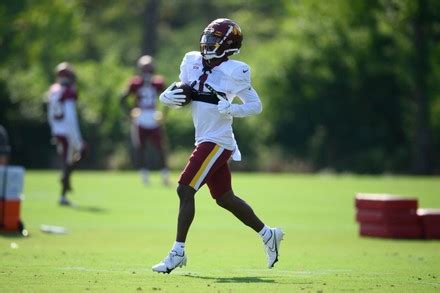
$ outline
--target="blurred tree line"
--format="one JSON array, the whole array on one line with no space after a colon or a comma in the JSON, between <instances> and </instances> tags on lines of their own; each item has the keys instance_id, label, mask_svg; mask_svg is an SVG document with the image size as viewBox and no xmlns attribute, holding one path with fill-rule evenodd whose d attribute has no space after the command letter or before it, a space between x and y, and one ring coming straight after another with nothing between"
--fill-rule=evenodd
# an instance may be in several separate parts
<instances>
[{"instance_id":1,"label":"blurred tree line","mask_svg":"<svg viewBox=\"0 0 440 293\"><path fill-rule=\"evenodd\" d=\"M135 71L135 63L139 56L146 53L156 56L157 71L165 76L167 84L178 79L179 65L185 52L197 49L201 30L212 20L219 17L232 18L240 24L244 34L243 48L237 58L251 65L254 85L262 99L264 110L260 116L235 120L236 136L245 160L234 168L275 171L313 171L328 170L340 172L379 173L385 172L427 174L440 173L440 1L432 0L306 0L249 0L245 1L159 0L96 1L76 0L8 0L0 2L0 122L9 132L13 149L12 162L35 168L45 168L54 166L55 151L52 146L44 108L45 93L53 80L53 67L64 60L74 64L79 80L79 108L83 135L92 147L85 168L125 168L130 167L128 117L120 110L118 97ZM192 148L194 132L188 109L166 111L165 123L173 167L182 166Z\"/></svg>"}]
</instances>

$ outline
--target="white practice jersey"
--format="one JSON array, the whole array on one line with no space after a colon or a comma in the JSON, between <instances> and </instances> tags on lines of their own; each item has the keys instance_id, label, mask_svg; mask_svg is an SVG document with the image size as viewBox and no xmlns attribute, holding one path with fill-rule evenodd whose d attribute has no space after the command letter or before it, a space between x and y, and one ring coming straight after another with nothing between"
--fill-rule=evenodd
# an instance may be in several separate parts
<instances>
[{"instance_id":1,"label":"white practice jersey","mask_svg":"<svg viewBox=\"0 0 440 293\"><path fill-rule=\"evenodd\" d=\"M227 98L231 103L236 96L241 100L242 104L233 104L231 115L224 115L219 112L216 104L212 104L200 101L192 101L191 105L193 121L195 128L195 144L197 145L203 142L213 142L221 146L226 149L233 151L233 159L237 161L241 159L232 129L233 117L243 117L257 114L262 111L262 106L258 95L251 85L250 70L249 66L242 62L234 60L228 60L213 68L208 74L206 81L203 86L203 92L210 92L205 85L208 84L218 92L225 94ZM202 57L200 52L193 51L185 55L181 64L179 77L182 82L192 86L196 89L200 86L199 78L203 73Z\"/></svg>"},{"instance_id":2,"label":"white practice jersey","mask_svg":"<svg viewBox=\"0 0 440 293\"><path fill-rule=\"evenodd\" d=\"M63 86L57 83L51 86L48 95L48 119L51 129L52 135L57 135L64 136L67 138L74 148L80 149L82 144L82 139L79 127L76 108L76 104L77 94L75 88L71 86Z\"/></svg>"}]
</instances>

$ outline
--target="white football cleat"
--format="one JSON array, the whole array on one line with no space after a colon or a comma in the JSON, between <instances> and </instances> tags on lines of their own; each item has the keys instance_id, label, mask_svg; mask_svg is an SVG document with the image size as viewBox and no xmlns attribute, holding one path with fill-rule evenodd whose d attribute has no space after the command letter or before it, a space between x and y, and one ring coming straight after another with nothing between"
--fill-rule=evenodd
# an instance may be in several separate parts
<instances>
[{"instance_id":1,"label":"white football cleat","mask_svg":"<svg viewBox=\"0 0 440 293\"><path fill-rule=\"evenodd\" d=\"M183 255L179 255L176 251L172 250L164 260L157 264L152 267L153 272L164 273L169 273L176 268L186 266L187 262L187 258L184 252Z\"/></svg>"},{"instance_id":2,"label":"white football cleat","mask_svg":"<svg viewBox=\"0 0 440 293\"><path fill-rule=\"evenodd\" d=\"M272 234L268 241L264 243L263 242L264 246L267 257L268 264L268 268L273 268L274 265L278 260L280 243L283 238L284 234L284 232L279 228L271 228L270 230Z\"/></svg>"}]
</instances>

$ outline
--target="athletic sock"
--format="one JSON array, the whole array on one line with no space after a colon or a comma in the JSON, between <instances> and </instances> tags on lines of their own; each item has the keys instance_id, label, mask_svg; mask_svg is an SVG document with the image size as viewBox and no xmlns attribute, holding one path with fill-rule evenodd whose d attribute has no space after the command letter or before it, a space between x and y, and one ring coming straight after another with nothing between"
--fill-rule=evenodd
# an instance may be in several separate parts
<instances>
[{"instance_id":1,"label":"athletic sock","mask_svg":"<svg viewBox=\"0 0 440 293\"><path fill-rule=\"evenodd\" d=\"M176 251L179 254L177 255L182 255L184 254L185 244L184 242L178 242L176 241L173 246L172 250Z\"/></svg>"},{"instance_id":2,"label":"athletic sock","mask_svg":"<svg viewBox=\"0 0 440 293\"><path fill-rule=\"evenodd\" d=\"M169 184L169 172L168 168L163 168L161 171L161 173L163 181L164 184L167 185Z\"/></svg>"},{"instance_id":3,"label":"athletic sock","mask_svg":"<svg viewBox=\"0 0 440 293\"><path fill-rule=\"evenodd\" d=\"M141 177L144 184L148 184L149 182L149 170L144 168L143 167L140 171Z\"/></svg>"},{"instance_id":4,"label":"athletic sock","mask_svg":"<svg viewBox=\"0 0 440 293\"><path fill-rule=\"evenodd\" d=\"M271 228L269 226L265 225L261 231L260 230L259 234L262 238L264 243L265 243L271 238L272 234Z\"/></svg>"}]
</instances>

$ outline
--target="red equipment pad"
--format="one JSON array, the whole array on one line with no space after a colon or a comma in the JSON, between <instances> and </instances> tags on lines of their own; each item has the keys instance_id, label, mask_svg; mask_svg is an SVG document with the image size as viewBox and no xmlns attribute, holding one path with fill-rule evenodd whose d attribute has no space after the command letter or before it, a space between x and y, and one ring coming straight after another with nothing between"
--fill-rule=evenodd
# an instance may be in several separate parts
<instances>
[{"instance_id":1,"label":"red equipment pad","mask_svg":"<svg viewBox=\"0 0 440 293\"><path fill-rule=\"evenodd\" d=\"M20 223L20 217L19 219L20 211L20 201L18 200L7 200L2 203L4 209L3 212L3 225L1 229L1 230L6 231L18 231Z\"/></svg>"},{"instance_id":2,"label":"red equipment pad","mask_svg":"<svg viewBox=\"0 0 440 293\"><path fill-rule=\"evenodd\" d=\"M423 227L423 230L425 238L430 239L440 239L440 209L418 209L417 214Z\"/></svg>"},{"instance_id":3,"label":"red equipment pad","mask_svg":"<svg viewBox=\"0 0 440 293\"><path fill-rule=\"evenodd\" d=\"M415 225L419 223L419 218L417 215L416 210L398 209L376 210L378 209L361 209L356 211L356 220L361 223L394 224L399 224L404 225L409 224L413 224Z\"/></svg>"},{"instance_id":4,"label":"red equipment pad","mask_svg":"<svg viewBox=\"0 0 440 293\"><path fill-rule=\"evenodd\" d=\"M436 225L440 227L440 209L418 209L417 212L417 214L424 224L431 225Z\"/></svg>"},{"instance_id":5,"label":"red equipment pad","mask_svg":"<svg viewBox=\"0 0 440 293\"><path fill-rule=\"evenodd\" d=\"M417 209L418 205L417 198L409 198L398 196L386 194L371 194L357 193L355 200L355 204L356 208L361 209L406 209L410 210L413 209Z\"/></svg>"},{"instance_id":6,"label":"red equipment pad","mask_svg":"<svg viewBox=\"0 0 440 293\"><path fill-rule=\"evenodd\" d=\"M4 200L2 199L0 199L0 230L3 226L3 221L4 223L3 219L4 215L3 216L4 212L3 213L4 209Z\"/></svg>"},{"instance_id":7,"label":"red equipment pad","mask_svg":"<svg viewBox=\"0 0 440 293\"><path fill-rule=\"evenodd\" d=\"M396 225L361 223L360 226L360 235L363 236L384 237L389 238L404 238L408 239L410 238L414 239L418 238L422 238L423 235L421 226L413 224L405 225Z\"/></svg>"},{"instance_id":8,"label":"red equipment pad","mask_svg":"<svg viewBox=\"0 0 440 293\"><path fill-rule=\"evenodd\" d=\"M438 227L427 226L429 227L423 227L424 237L427 239L440 239L440 227L436 226Z\"/></svg>"}]
</instances>

